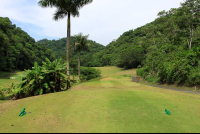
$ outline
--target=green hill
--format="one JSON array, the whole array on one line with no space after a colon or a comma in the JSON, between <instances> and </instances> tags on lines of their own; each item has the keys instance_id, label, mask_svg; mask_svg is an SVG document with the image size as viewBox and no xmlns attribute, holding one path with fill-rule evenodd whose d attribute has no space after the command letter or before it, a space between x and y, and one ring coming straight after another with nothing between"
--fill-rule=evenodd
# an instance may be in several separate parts
<instances>
[{"instance_id":1,"label":"green hill","mask_svg":"<svg viewBox=\"0 0 200 134\"><path fill-rule=\"evenodd\" d=\"M61 58L66 59L66 38L61 38L63 39L56 40L52 40L44 39L37 42L37 43L39 46L43 46L47 47L47 48L52 50L53 53L57 59ZM93 59L93 55L96 53L102 51L106 47L100 44L95 42L95 41L90 40L87 42L91 45L90 48L90 52L81 52L81 65L84 66L88 66L88 63L92 61L90 60ZM74 37L72 35L70 46L71 44L70 51L70 57L71 62L78 59L78 54L73 52Z\"/></svg>"},{"instance_id":2,"label":"green hill","mask_svg":"<svg viewBox=\"0 0 200 134\"><path fill-rule=\"evenodd\" d=\"M46 57L53 61L54 58L52 54L52 51L44 46L40 46L35 43L35 39L31 37L24 31L19 27L15 27L17 26L11 22L6 16L6 18L0 17L0 66L0 71L11 71L14 69L19 69L23 70L26 69L30 69L33 67L33 63L36 61L40 64L43 62Z\"/></svg>"},{"instance_id":3,"label":"green hill","mask_svg":"<svg viewBox=\"0 0 200 134\"><path fill-rule=\"evenodd\" d=\"M162 11L158 13L158 17L154 21L136 29L128 31L122 34L116 41L112 41L105 49L99 52L94 55L94 59L98 61L103 66L111 65L121 67L127 69L144 67L138 70L138 75L140 75L147 80L151 82L155 82L173 84L191 86L195 86L200 85L200 67L200 29L199 8L198 6L199 2L193 0L191 1L186 1L178 8L173 8L168 11Z\"/></svg>"}]
</instances>

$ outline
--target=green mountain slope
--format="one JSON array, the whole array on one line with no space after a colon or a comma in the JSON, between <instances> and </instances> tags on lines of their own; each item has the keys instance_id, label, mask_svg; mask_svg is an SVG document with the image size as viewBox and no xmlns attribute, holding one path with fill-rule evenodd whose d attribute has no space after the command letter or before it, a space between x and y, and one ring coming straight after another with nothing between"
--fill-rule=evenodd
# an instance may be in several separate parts
<instances>
[{"instance_id":1,"label":"green mountain slope","mask_svg":"<svg viewBox=\"0 0 200 134\"><path fill-rule=\"evenodd\" d=\"M44 39L37 42L38 45L40 46L44 46L48 48L49 49L51 49L57 59L61 58L66 59L66 38L61 38L63 39L55 40L50 40ZM95 41L90 40L87 42L91 45L90 48L90 52L81 52L81 65L83 66L87 66L89 62L93 59L93 55L101 51L106 47L100 44L95 42ZM70 51L70 60L75 62L74 64L76 64L78 63L73 60L77 60L78 58L78 54L73 52L74 37L72 35L70 46L71 44Z\"/></svg>"},{"instance_id":2,"label":"green mountain slope","mask_svg":"<svg viewBox=\"0 0 200 134\"><path fill-rule=\"evenodd\" d=\"M7 18L0 17L0 66L0 70L5 71L11 71L14 69L19 69L23 70L26 69L30 69L32 68L35 61L41 64L43 60L47 57L51 60L55 59L54 58L50 49L48 49L44 46L40 46L35 43L35 40L19 27L16 27L15 23L14 26L11 21Z\"/></svg>"},{"instance_id":3,"label":"green mountain slope","mask_svg":"<svg viewBox=\"0 0 200 134\"><path fill-rule=\"evenodd\" d=\"M132 68L141 67L145 67L138 70L138 75L140 75L147 80L151 82L167 83L172 84L183 84L187 86L196 86L200 85L200 29L199 8L200 2L196 0L187 0L178 8L173 8L168 11L162 11L158 13L158 17L152 22L136 29L128 31L121 35L116 41L112 41L105 49L100 52L94 54L95 60L99 61L102 66L113 65L127 69Z\"/></svg>"}]
</instances>

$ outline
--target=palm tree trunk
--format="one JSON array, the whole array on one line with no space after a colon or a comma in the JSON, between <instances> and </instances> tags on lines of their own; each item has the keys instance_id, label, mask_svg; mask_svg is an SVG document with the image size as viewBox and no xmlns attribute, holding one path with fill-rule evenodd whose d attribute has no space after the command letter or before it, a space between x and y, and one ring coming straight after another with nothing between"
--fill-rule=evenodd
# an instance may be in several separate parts
<instances>
[{"instance_id":1,"label":"palm tree trunk","mask_svg":"<svg viewBox=\"0 0 200 134\"><path fill-rule=\"evenodd\" d=\"M69 72L70 66L70 36L71 28L70 30L71 25L70 22L71 24L70 19L70 12L68 12L68 17L67 32L67 50L66 57L68 65L67 63L67 70L68 68L67 73L68 79L69 79L67 83L67 86L69 89L70 85L70 70Z\"/></svg>"},{"instance_id":2,"label":"palm tree trunk","mask_svg":"<svg viewBox=\"0 0 200 134\"><path fill-rule=\"evenodd\" d=\"M70 21L70 13L68 13L68 18L67 31L67 52L66 56L67 62L68 63L67 67L68 71L67 69L67 75L69 79L70 77L70 70L69 72L70 66L70 26L71 28L70 24L71 26Z\"/></svg>"},{"instance_id":3,"label":"palm tree trunk","mask_svg":"<svg viewBox=\"0 0 200 134\"><path fill-rule=\"evenodd\" d=\"M79 81L80 79L80 63L81 59L80 54L80 50L79 53L79 60L78 69Z\"/></svg>"}]
</instances>

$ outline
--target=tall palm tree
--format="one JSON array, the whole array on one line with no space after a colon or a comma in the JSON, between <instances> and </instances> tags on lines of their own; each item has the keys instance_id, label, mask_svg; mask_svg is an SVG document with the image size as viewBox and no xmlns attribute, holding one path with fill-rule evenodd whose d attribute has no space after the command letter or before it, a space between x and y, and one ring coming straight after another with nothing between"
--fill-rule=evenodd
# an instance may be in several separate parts
<instances>
[{"instance_id":1,"label":"tall palm tree","mask_svg":"<svg viewBox=\"0 0 200 134\"><path fill-rule=\"evenodd\" d=\"M42 7L56 7L57 9L55 13L54 14L53 19L56 21L60 20L58 19L62 19L66 16L68 17L67 26L67 51L66 55L67 63L67 74L69 80L70 78L70 70L69 72L70 66L70 35L71 31L70 26L71 28L71 23L70 19L71 15L74 17L79 17L79 10L84 6L93 2L93 0L41 0L37 3Z\"/></svg>"},{"instance_id":2,"label":"tall palm tree","mask_svg":"<svg viewBox=\"0 0 200 134\"><path fill-rule=\"evenodd\" d=\"M78 69L79 81L80 79L80 69L81 55L81 51L90 51L89 48L90 44L88 43L88 39L89 35L84 36L82 35L84 34L80 33L76 35L75 36L74 51L78 51L79 53Z\"/></svg>"}]
</instances>

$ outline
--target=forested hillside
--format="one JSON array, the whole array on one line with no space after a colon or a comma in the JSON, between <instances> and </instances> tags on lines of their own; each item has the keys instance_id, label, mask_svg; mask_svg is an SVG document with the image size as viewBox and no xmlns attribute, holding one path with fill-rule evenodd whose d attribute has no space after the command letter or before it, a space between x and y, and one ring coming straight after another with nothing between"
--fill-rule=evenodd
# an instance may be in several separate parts
<instances>
[{"instance_id":1,"label":"forested hillside","mask_svg":"<svg viewBox=\"0 0 200 134\"><path fill-rule=\"evenodd\" d=\"M135 68L139 65L140 65L142 60L144 60L145 56L145 50L147 46L148 45L141 45L140 39L146 35L146 34L141 32L141 29L143 28L139 28L135 30L131 30L127 32L126 32L122 35L116 40L113 41L108 45L106 47L103 51L100 52L95 54L94 59L98 59L99 63L101 66L112 65L116 65L119 67L125 68L126 69Z\"/></svg>"},{"instance_id":2,"label":"forested hillside","mask_svg":"<svg viewBox=\"0 0 200 134\"><path fill-rule=\"evenodd\" d=\"M44 39L37 42L38 45L41 46L48 47L46 48L51 49L56 58L59 59L59 58L66 59L66 38L61 38L63 39L56 40L52 40ZM81 54L81 66L85 66L88 67L96 65L97 64L93 64L93 62L96 62L92 60L94 55L98 52L99 52L105 48L106 47L102 45L91 40L88 40L88 42L90 45L90 52L82 51ZM70 46L71 44L70 51L70 56L71 66L73 67L74 64L77 64L78 60L78 53L75 53L73 47L75 38L72 35L70 42L71 40ZM100 64L99 66L101 66Z\"/></svg>"},{"instance_id":3,"label":"forested hillside","mask_svg":"<svg viewBox=\"0 0 200 134\"><path fill-rule=\"evenodd\" d=\"M9 18L4 18L0 17L0 66L0 71L11 71L14 69L20 69L22 70L27 69L31 69L33 66L35 61L39 63L41 65L43 60L44 61L46 57L51 60L55 59L52 53L52 50L48 49L44 46L40 46L35 43L35 39L31 37L19 27L18 27L9 20Z\"/></svg>"},{"instance_id":4,"label":"forested hillside","mask_svg":"<svg viewBox=\"0 0 200 134\"><path fill-rule=\"evenodd\" d=\"M199 21L200 13L200 2L196 0L188 0L184 3L182 3L180 8L173 8L168 11L162 11L158 13L158 18L154 21L139 28L132 30L126 32L115 41L113 41L102 51L96 54L94 59L98 59L99 63L103 66L108 65L116 65L122 67L126 69L136 67L144 67L138 70L138 74L145 78L147 80L152 82L184 84L188 86L200 85L200 19Z\"/></svg>"}]
</instances>

